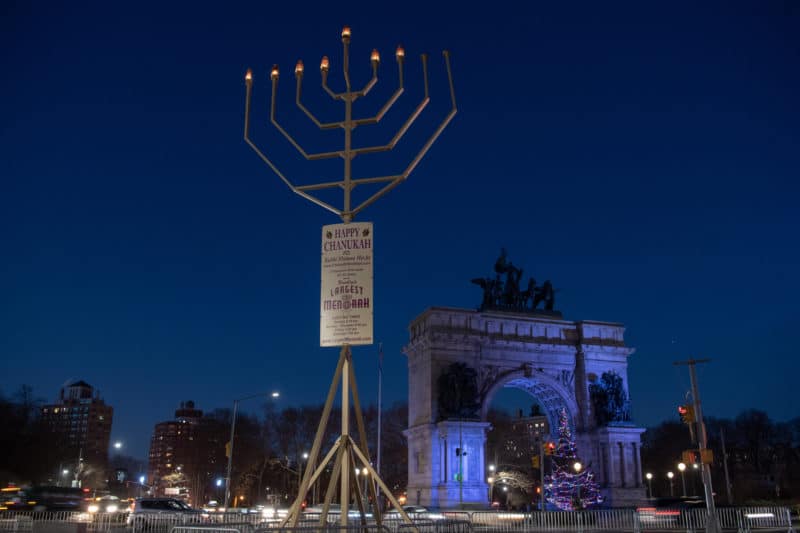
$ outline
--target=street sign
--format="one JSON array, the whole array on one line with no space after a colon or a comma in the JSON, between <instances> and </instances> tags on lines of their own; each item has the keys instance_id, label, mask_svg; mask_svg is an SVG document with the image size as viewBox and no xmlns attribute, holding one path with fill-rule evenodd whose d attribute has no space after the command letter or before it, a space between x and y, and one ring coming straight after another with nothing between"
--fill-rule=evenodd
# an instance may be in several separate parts
<instances>
[{"instance_id":1,"label":"street sign","mask_svg":"<svg viewBox=\"0 0 800 533\"><path fill-rule=\"evenodd\" d=\"M321 258L320 347L373 344L373 225L367 221L354 223L327 225L322 227Z\"/></svg>"}]
</instances>

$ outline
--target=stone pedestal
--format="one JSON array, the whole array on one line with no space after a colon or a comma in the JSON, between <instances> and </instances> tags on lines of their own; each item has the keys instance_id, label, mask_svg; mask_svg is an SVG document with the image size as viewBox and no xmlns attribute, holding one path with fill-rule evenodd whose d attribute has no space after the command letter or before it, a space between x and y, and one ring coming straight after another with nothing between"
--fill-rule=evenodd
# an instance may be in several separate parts
<instances>
[{"instance_id":1,"label":"stone pedestal","mask_svg":"<svg viewBox=\"0 0 800 533\"><path fill-rule=\"evenodd\" d=\"M594 468L605 499L605 505L615 507L637 506L646 500L646 493L641 466L640 444L643 428L628 426L610 426L596 430L596 435L594 440L597 444L597 462Z\"/></svg>"},{"instance_id":2,"label":"stone pedestal","mask_svg":"<svg viewBox=\"0 0 800 533\"><path fill-rule=\"evenodd\" d=\"M488 422L448 420L433 424L427 424L414 427L404 432L408 439L408 449L409 481L407 495L408 503L443 508L473 507L478 506L484 507L488 505L488 486L484 469L484 452Z\"/></svg>"}]
</instances>

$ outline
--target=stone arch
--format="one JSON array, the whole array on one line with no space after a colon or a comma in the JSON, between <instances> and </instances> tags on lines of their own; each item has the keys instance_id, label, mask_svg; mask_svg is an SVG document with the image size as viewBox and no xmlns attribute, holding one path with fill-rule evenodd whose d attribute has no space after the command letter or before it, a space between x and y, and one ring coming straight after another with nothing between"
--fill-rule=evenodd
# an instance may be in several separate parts
<instances>
[{"instance_id":1,"label":"stone arch","mask_svg":"<svg viewBox=\"0 0 800 533\"><path fill-rule=\"evenodd\" d=\"M486 421L491 402L495 394L502 388L516 388L526 392L540 402L548 419L548 423L552 436L557 431L561 409L566 409L570 427L574 430L576 426L575 421L578 415L578 407L573 394L555 379L548 375L540 372L530 373L523 369L509 373L498 379L488 388L481 405L481 420Z\"/></svg>"},{"instance_id":2,"label":"stone arch","mask_svg":"<svg viewBox=\"0 0 800 533\"><path fill-rule=\"evenodd\" d=\"M551 437L557 434L559 412L565 408L582 459L596 472L608 505L631 506L640 504L645 495L640 458L640 435L644 430L631 424L600 426L590 423L591 409L587 376L613 370L619 373L627 387L627 359L635 350L624 343L624 325L608 322L563 320L555 317L493 310L483 311L433 306L414 319L409 327L410 339L403 352L408 356L409 383L408 460L408 494L412 503L451 509L466 503L485 504L489 487L486 476L485 447L489 423L485 421L492 400L499 388L512 387L526 391L540 403L549 422ZM439 375L453 362L463 363L477 371L477 392L480 405L479 419L442 417L439 411Z\"/></svg>"}]
</instances>

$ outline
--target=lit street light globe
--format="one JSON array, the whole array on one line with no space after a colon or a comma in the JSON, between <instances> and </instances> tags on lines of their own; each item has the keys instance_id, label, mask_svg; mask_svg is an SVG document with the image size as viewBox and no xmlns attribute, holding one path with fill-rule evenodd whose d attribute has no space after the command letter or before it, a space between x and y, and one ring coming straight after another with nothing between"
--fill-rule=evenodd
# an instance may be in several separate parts
<instances>
[{"instance_id":1,"label":"lit street light globe","mask_svg":"<svg viewBox=\"0 0 800 533\"><path fill-rule=\"evenodd\" d=\"M671 472L667 472L667 476L670 480L673 479L674 475L673 472L669 471Z\"/></svg>"},{"instance_id":2,"label":"lit street light globe","mask_svg":"<svg viewBox=\"0 0 800 533\"><path fill-rule=\"evenodd\" d=\"M646 477L647 480L652 480L653 476L653 474L648 472L645 477Z\"/></svg>"},{"instance_id":3,"label":"lit street light globe","mask_svg":"<svg viewBox=\"0 0 800 533\"><path fill-rule=\"evenodd\" d=\"M146 479L144 475L143 475L139 477L139 482L140 484L144 484Z\"/></svg>"},{"instance_id":4,"label":"lit street light globe","mask_svg":"<svg viewBox=\"0 0 800 533\"><path fill-rule=\"evenodd\" d=\"M677 467L680 472L684 472L686 469L686 465L682 462L678 464Z\"/></svg>"},{"instance_id":5,"label":"lit street light globe","mask_svg":"<svg viewBox=\"0 0 800 533\"><path fill-rule=\"evenodd\" d=\"M219 477L216 481L216 485L217 487L221 487L223 483L223 480L220 478Z\"/></svg>"},{"instance_id":6,"label":"lit street light globe","mask_svg":"<svg viewBox=\"0 0 800 533\"><path fill-rule=\"evenodd\" d=\"M120 450L122 448L123 444L121 441L116 441L113 446L116 450Z\"/></svg>"},{"instance_id":7,"label":"lit street light globe","mask_svg":"<svg viewBox=\"0 0 800 533\"><path fill-rule=\"evenodd\" d=\"M494 472L495 470L495 465L491 464L490 463L489 467L488 467L490 472Z\"/></svg>"},{"instance_id":8,"label":"lit street light globe","mask_svg":"<svg viewBox=\"0 0 800 533\"><path fill-rule=\"evenodd\" d=\"M280 397L280 393L277 391L275 391L271 393L271 397L274 398L278 398Z\"/></svg>"},{"instance_id":9,"label":"lit street light globe","mask_svg":"<svg viewBox=\"0 0 800 533\"><path fill-rule=\"evenodd\" d=\"M575 471L578 472L580 472L582 468L582 464L579 462L575 462L573 466Z\"/></svg>"}]
</instances>

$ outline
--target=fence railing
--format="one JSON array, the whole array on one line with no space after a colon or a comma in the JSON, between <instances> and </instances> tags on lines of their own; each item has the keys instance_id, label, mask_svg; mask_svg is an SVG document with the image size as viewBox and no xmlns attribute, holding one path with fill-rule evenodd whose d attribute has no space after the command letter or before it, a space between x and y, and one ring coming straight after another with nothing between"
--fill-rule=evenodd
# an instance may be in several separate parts
<instances>
[{"instance_id":1,"label":"fence railing","mask_svg":"<svg viewBox=\"0 0 800 533\"><path fill-rule=\"evenodd\" d=\"M360 516L352 516L347 527L339 527L338 514L330 514L325 524L319 525L319 514L305 513L297 527L280 527L280 519L255 513L138 513L28 512L10 511L0 512L0 531L28 532L51 531L61 533L184 533L200 532L243 533L321 532L408 533L415 530L421 533L465 533L469 531L516 532L560 531L582 533L609 531L639 533L650 531L677 531L692 533L704 531L708 512L704 509L669 509L641 508L570 512L538 512L524 513L489 511L447 511L412 514L412 524L406 523L396 515L388 514L379 527L370 514L363 523ZM726 532L751 533L763 530L793 532L790 508L776 507L717 507L717 520L721 529Z\"/></svg>"}]
</instances>

